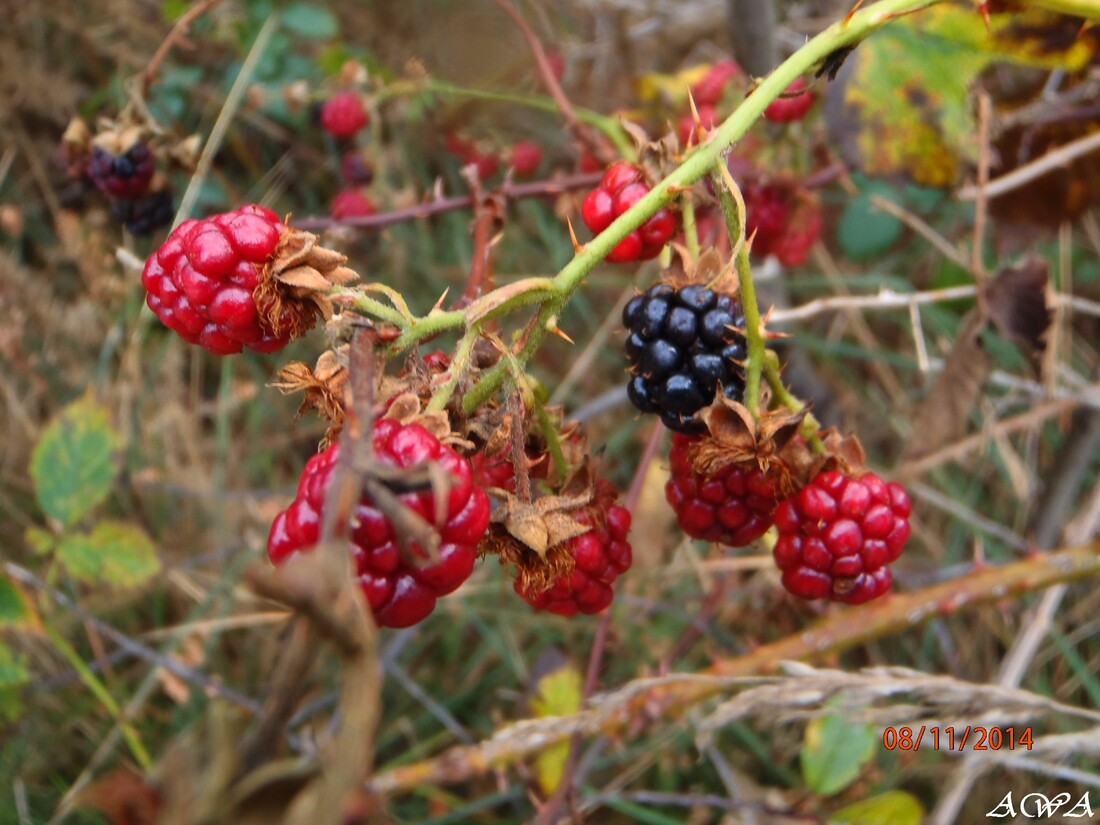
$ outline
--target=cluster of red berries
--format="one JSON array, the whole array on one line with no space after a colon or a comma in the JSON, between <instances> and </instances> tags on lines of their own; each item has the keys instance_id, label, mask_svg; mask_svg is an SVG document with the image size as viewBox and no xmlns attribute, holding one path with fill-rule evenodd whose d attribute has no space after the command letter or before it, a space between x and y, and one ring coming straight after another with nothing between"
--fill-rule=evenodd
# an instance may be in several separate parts
<instances>
[{"instance_id":1,"label":"cluster of red berries","mask_svg":"<svg viewBox=\"0 0 1100 825\"><path fill-rule=\"evenodd\" d=\"M857 605L883 595L890 589L892 578L888 565L897 560L909 537L911 505L904 488L895 483L886 483L874 472L852 475L833 470L819 473L800 490L782 499L777 480L755 464L731 464L708 476L700 473L693 467L689 450L698 439L675 433L672 444L670 478L666 485L666 497L675 511L681 529L690 536L734 547L744 546L761 537L774 524L779 534L773 553L785 589L802 599L825 599Z\"/></svg>"},{"instance_id":2,"label":"cluster of red berries","mask_svg":"<svg viewBox=\"0 0 1100 825\"><path fill-rule=\"evenodd\" d=\"M628 537L632 516L627 509L617 504L600 503L601 496L597 496L594 506L588 508L575 517L576 521L590 527L589 531L568 541L566 547L575 562L574 570L547 590L535 591L523 588L520 578L516 580L514 590L536 609L545 610L564 616L573 616L579 613L593 615L607 608L613 600L613 583L632 564L632 550ZM608 501L614 501L613 495Z\"/></svg>"},{"instance_id":3,"label":"cluster of red berries","mask_svg":"<svg viewBox=\"0 0 1100 825\"><path fill-rule=\"evenodd\" d=\"M808 193L793 186L774 183L746 185L742 190L746 209L746 235L753 238L752 252L762 257L774 254L785 266L796 266L805 262L811 249L821 235L823 224L822 212L819 203Z\"/></svg>"},{"instance_id":4,"label":"cluster of red berries","mask_svg":"<svg viewBox=\"0 0 1100 825\"><path fill-rule=\"evenodd\" d=\"M641 168L621 160L609 167L597 187L587 195L582 207L582 218L589 229L598 234L650 192L650 186L645 182ZM637 229L628 234L607 256L607 260L621 263L655 258L679 229L678 214L667 207L662 207Z\"/></svg>"},{"instance_id":5,"label":"cluster of red berries","mask_svg":"<svg viewBox=\"0 0 1100 825\"><path fill-rule=\"evenodd\" d=\"M285 345L290 338L286 330L269 328L261 319L253 296L263 268L272 259L286 227L274 212L262 206L248 205L235 211L181 223L155 253L147 259L142 276L149 307L163 323L190 343L197 344L216 354L238 353L245 347L260 352L272 352Z\"/></svg>"},{"instance_id":6,"label":"cluster of red berries","mask_svg":"<svg viewBox=\"0 0 1100 825\"><path fill-rule=\"evenodd\" d=\"M408 469L434 461L450 478L444 519L437 523L437 502L431 489L397 493L397 500L435 530L439 540L437 557L433 559L426 548L414 541L403 542L396 532L393 521L366 492L360 496L346 524L336 524L337 534L349 538L357 579L379 625L403 628L425 619L434 609L438 598L454 591L472 574L477 556L477 546L489 525L490 505L487 494L475 484L470 462L419 425L381 419L373 431L373 461L394 469ZM274 519L269 536L268 553L273 562L279 564L297 552L309 552L319 540L327 494L340 459L340 445L334 445L310 459L302 475L294 502Z\"/></svg>"}]
</instances>

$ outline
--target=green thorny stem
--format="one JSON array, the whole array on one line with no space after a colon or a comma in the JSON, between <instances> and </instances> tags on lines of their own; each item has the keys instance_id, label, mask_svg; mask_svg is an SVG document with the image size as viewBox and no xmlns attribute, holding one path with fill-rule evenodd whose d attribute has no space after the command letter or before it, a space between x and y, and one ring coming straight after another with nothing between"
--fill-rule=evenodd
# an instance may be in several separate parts
<instances>
[{"instance_id":1,"label":"green thorny stem","mask_svg":"<svg viewBox=\"0 0 1100 825\"><path fill-rule=\"evenodd\" d=\"M721 125L676 168L630 209L588 243L579 248L573 259L552 279L534 279L529 291L517 293L511 283L487 294L465 310L444 311L437 309L422 318L407 319L401 313L347 288L333 288L332 295L342 297L346 306L398 326L403 332L390 348L397 353L439 333L465 327L465 337L477 337L484 321L525 305L540 304L537 316L527 330L521 349L515 355L515 362L522 368L538 348L547 332L557 328L557 320L569 299L591 271L626 237L660 209L713 170L734 143L738 141L794 80L820 65L825 58L843 48L852 47L895 18L939 4L942 0L882 0L826 28L775 69ZM487 400L500 386L509 371L508 358L486 371L473 389L463 399L463 408L469 413ZM748 388L757 394L764 357L761 353L755 361L750 356ZM444 407L455 387L449 381L432 402L434 407ZM748 305L755 307L755 296L745 297L747 325L754 326L748 317ZM748 257L745 249L738 257ZM1058 0L1045 0L1055 6ZM474 312L480 304L483 312Z\"/></svg>"},{"instance_id":2,"label":"green thorny stem","mask_svg":"<svg viewBox=\"0 0 1100 825\"><path fill-rule=\"evenodd\" d=\"M735 245L736 263L743 311L745 316L745 334L747 342L747 351L745 405L754 417L759 416L760 382L765 358L767 353L764 328L755 291L749 256L749 240L745 236L745 207L744 202L729 172L724 157L716 162L712 176L720 205L724 213L731 242Z\"/></svg>"}]
</instances>

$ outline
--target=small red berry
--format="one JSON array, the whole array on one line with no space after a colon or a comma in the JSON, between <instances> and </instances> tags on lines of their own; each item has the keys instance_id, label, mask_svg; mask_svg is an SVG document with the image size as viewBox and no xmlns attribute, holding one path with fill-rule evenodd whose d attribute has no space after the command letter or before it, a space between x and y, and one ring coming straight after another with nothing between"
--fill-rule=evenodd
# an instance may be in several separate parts
<instances>
[{"instance_id":1,"label":"small red berry","mask_svg":"<svg viewBox=\"0 0 1100 825\"><path fill-rule=\"evenodd\" d=\"M601 171L604 167L597 158L591 153L586 151L581 156L578 163L581 172L590 173Z\"/></svg>"},{"instance_id":2,"label":"small red berry","mask_svg":"<svg viewBox=\"0 0 1100 825\"><path fill-rule=\"evenodd\" d=\"M511 164L517 177L527 177L532 176L537 172L542 161L543 152L541 147L533 141L522 141L515 144L512 149Z\"/></svg>"},{"instance_id":3,"label":"small red berry","mask_svg":"<svg viewBox=\"0 0 1100 825\"><path fill-rule=\"evenodd\" d=\"M401 470L434 461L450 478L443 523L438 523L435 495L430 489L396 493L399 502L434 527L440 538L439 560L430 564L427 550L411 539L404 543L396 528L368 494L362 493L347 524L335 525L339 535L349 537L358 582L379 625L404 628L425 619L434 609L437 599L457 589L473 573L477 545L488 527L490 508L488 496L474 484L470 462L420 426L384 419L376 423L373 435L373 459L386 467ZM327 491L339 461L341 447L337 444L310 459L302 475L294 502L274 519L268 539L268 556L278 565L296 553L310 551L319 540ZM426 563L414 562L403 553L403 548Z\"/></svg>"},{"instance_id":4,"label":"small red berry","mask_svg":"<svg viewBox=\"0 0 1100 825\"><path fill-rule=\"evenodd\" d=\"M260 352L272 352L286 345L290 336L287 330L270 328L260 318L253 295L263 268L273 257L286 227L274 212L262 206L248 205L235 211L200 220L188 220L179 225L145 264L141 281L148 292L147 303L163 323L189 342L200 345L217 355L240 352L244 346Z\"/></svg>"},{"instance_id":5,"label":"small red berry","mask_svg":"<svg viewBox=\"0 0 1100 825\"><path fill-rule=\"evenodd\" d=\"M376 214L377 209L373 202L363 193L358 189L349 189L339 192L333 199L330 210L332 217L339 219L358 217L363 217Z\"/></svg>"},{"instance_id":6,"label":"small red berry","mask_svg":"<svg viewBox=\"0 0 1100 825\"><path fill-rule=\"evenodd\" d=\"M731 464L709 477L695 471L690 458L690 448L699 438L674 432L670 457L671 471L665 490L667 499L675 512L681 529L691 537L735 547L745 546L761 537L771 526L779 495L777 483L753 464Z\"/></svg>"},{"instance_id":7,"label":"small red berry","mask_svg":"<svg viewBox=\"0 0 1100 825\"><path fill-rule=\"evenodd\" d=\"M354 92L343 92L330 97L322 106L320 120L322 127L337 139L344 139L352 137L369 124L369 115L365 108L359 95Z\"/></svg>"},{"instance_id":8,"label":"small red berry","mask_svg":"<svg viewBox=\"0 0 1100 825\"><path fill-rule=\"evenodd\" d=\"M742 75L743 71L738 63L731 59L724 59L713 64L707 74L691 88L691 94L697 106L716 106L721 100L729 81Z\"/></svg>"},{"instance_id":9,"label":"small red berry","mask_svg":"<svg viewBox=\"0 0 1100 825\"><path fill-rule=\"evenodd\" d=\"M815 99L813 91L808 90L808 85L803 78L797 78L787 89L784 96L777 99L765 109L764 116L768 121L784 123L799 121L805 116L812 107Z\"/></svg>"},{"instance_id":10,"label":"small red berry","mask_svg":"<svg viewBox=\"0 0 1100 825\"><path fill-rule=\"evenodd\" d=\"M615 219L630 209L650 192L649 186L644 182L641 168L620 160L607 169L598 187L587 195L582 206L582 218L589 229L598 234L608 227ZM608 254L607 261L620 263L655 258L679 228L678 215L665 206L657 212L640 227L625 238Z\"/></svg>"},{"instance_id":11,"label":"small red berry","mask_svg":"<svg viewBox=\"0 0 1100 825\"><path fill-rule=\"evenodd\" d=\"M782 583L789 592L804 599L824 598L850 604L859 604L881 596L890 589L892 577L887 565L897 559L909 537L911 506L908 496L899 484L885 482L871 471L855 478L834 470L818 474L805 488L781 502L776 509L774 519L779 535L772 554L782 574Z\"/></svg>"},{"instance_id":12,"label":"small red berry","mask_svg":"<svg viewBox=\"0 0 1100 825\"><path fill-rule=\"evenodd\" d=\"M560 580L546 591L532 592L524 588L519 578L513 586L517 593L535 608L566 616L598 613L610 606L614 595L612 586L615 580L632 565L632 550L628 538L632 515L627 509L614 503L613 496L597 497L592 507L574 516L575 520L593 529L568 541L566 547L576 563L572 573ZM605 498L609 507L600 501Z\"/></svg>"}]
</instances>

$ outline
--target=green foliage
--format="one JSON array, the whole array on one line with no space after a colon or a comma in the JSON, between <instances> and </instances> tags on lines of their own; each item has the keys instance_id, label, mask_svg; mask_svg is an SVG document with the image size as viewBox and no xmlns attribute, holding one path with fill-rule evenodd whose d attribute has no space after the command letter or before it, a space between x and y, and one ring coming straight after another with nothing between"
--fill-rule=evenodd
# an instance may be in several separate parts
<instances>
[{"instance_id":1,"label":"green foliage","mask_svg":"<svg viewBox=\"0 0 1100 825\"><path fill-rule=\"evenodd\" d=\"M877 737L872 725L853 723L843 716L835 714L812 720L807 726L801 756L803 778L808 787L818 794L831 795L845 788L859 776L862 768L873 756Z\"/></svg>"},{"instance_id":2,"label":"green foliage","mask_svg":"<svg viewBox=\"0 0 1100 825\"><path fill-rule=\"evenodd\" d=\"M20 688L30 681L30 673L26 665L25 658L15 653L4 643L0 642L0 720L8 720L15 719L21 711Z\"/></svg>"},{"instance_id":3,"label":"green foliage","mask_svg":"<svg viewBox=\"0 0 1100 825\"><path fill-rule=\"evenodd\" d=\"M531 703L534 714L540 717L573 714L580 709L582 701L582 681L580 672L571 665L565 665L542 677L537 684L537 694ZM544 793L551 794L560 784L569 752L568 742L552 746L537 757L535 770L537 779Z\"/></svg>"},{"instance_id":4,"label":"green foliage","mask_svg":"<svg viewBox=\"0 0 1100 825\"><path fill-rule=\"evenodd\" d=\"M65 526L73 526L106 498L119 471L119 458L123 443L122 435L112 426L108 410L89 397L68 405L44 430L33 451L30 469L39 506L47 516Z\"/></svg>"},{"instance_id":5,"label":"green foliage","mask_svg":"<svg viewBox=\"0 0 1100 825\"><path fill-rule=\"evenodd\" d=\"M871 199L874 194L897 201L893 187L880 183L870 183L859 195L848 202L837 228L837 240L846 256L856 261L868 260L879 256L893 246L902 234L903 226L897 218L875 206Z\"/></svg>"},{"instance_id":6,"label":"green foliage","mask_svg":"<svg viewBox=\"0 0 1100 825\"><path fill-rule=\"evenodd\" d=\"M324 7L306 3L295 3L281 12L281 22L288 29L305 37L319 39L329 39L335 37L339 31L339 22L333 13Z\"/></svg>"},{"instance_id":7,"label":"green foliage","mask_svg":"<svg viewBox=\"0 0 1100 825\"><path fill-rule=\"evenodd\" d=\"M20 588L6 576L0 575L0 628L8 626L16 626L25 624L32 618L33 613L27 600Z\"/></svg>"},{"instance_id":8,"label":"green foliage","mask_svg":"<svg viewBox=\"0 0 1100 825\"><path fill-rule=\"evenodd\" d=\"M990 30L971 7L945 4L928 10L915 18L899 20L860 46L852 59L851 75L843 91L846 112L843 127L851 126L864 171L876 175L907 173L917 182L931 186L948 186L957 180L963 162L976 154L976 124L969 92L977 75L995 63L1004 62L1028 66L1075 69L1089 61L1094 47L1087 38L1075 38L1065 44L1056 29L1066 21L1049 13L1034 9L1009 15L994 15Z\"/></svg>"},{"instance_id":9,"label":"green foliage","mask_svg":"<svg viewBox=\"0 0 1100 825\"><path fill-rule=\"evenodd\" d=\"M902 791L891 791L852 804L832 814L827 821L827 825L919 825L923 821L924 811L920 802L910 794Z\"/></svg>"},{"instance_id":10,"label":"green foliage","mask_svg":"<svg viewBox=\"0 0 1100 825\"><path fill-rule=\"evenodd\" d=\"M154 543L140 527L122 522L104 521L89 532L68 535L62 538L58 547L58 557L73 577L91 583L102 582L123 587L139 585L157 573L161 567Z\"/></svg>"}]
</instances>

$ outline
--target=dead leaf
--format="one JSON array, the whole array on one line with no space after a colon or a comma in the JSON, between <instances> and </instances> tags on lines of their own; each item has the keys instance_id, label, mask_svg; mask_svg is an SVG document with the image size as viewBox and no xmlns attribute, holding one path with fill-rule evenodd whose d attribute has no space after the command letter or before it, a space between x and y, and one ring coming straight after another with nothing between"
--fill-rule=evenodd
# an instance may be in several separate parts
<instances>
[{"instance_id":1,"label":"dead leaf","mask_svg":"<svg viewBox=\"0 0 1100 825\"><path fill-rule=\"evenodd\" d=\"M100 812L114 825L155 825L163 803L160 793L140 774L130 767L120 766L89 785L76 796L73 803L76 807L93 809Z\"/></svg>"},{"instance_id":2,"label":"dead leaf","mask_svg":"<svg viewBox=\"0 0 1100 825\"><path fill-rule=\"evenodd\" d=\"M1046 344L1044 337L1051 323L1053 314L1047 302L1047 286L1049 278L1049 265L1043 260L1033 257L1014 267L1002 269L982 291L984 309L1000 333L1018 345L1029 359L1037 373Z\"/></svg>"}]
</instances>

